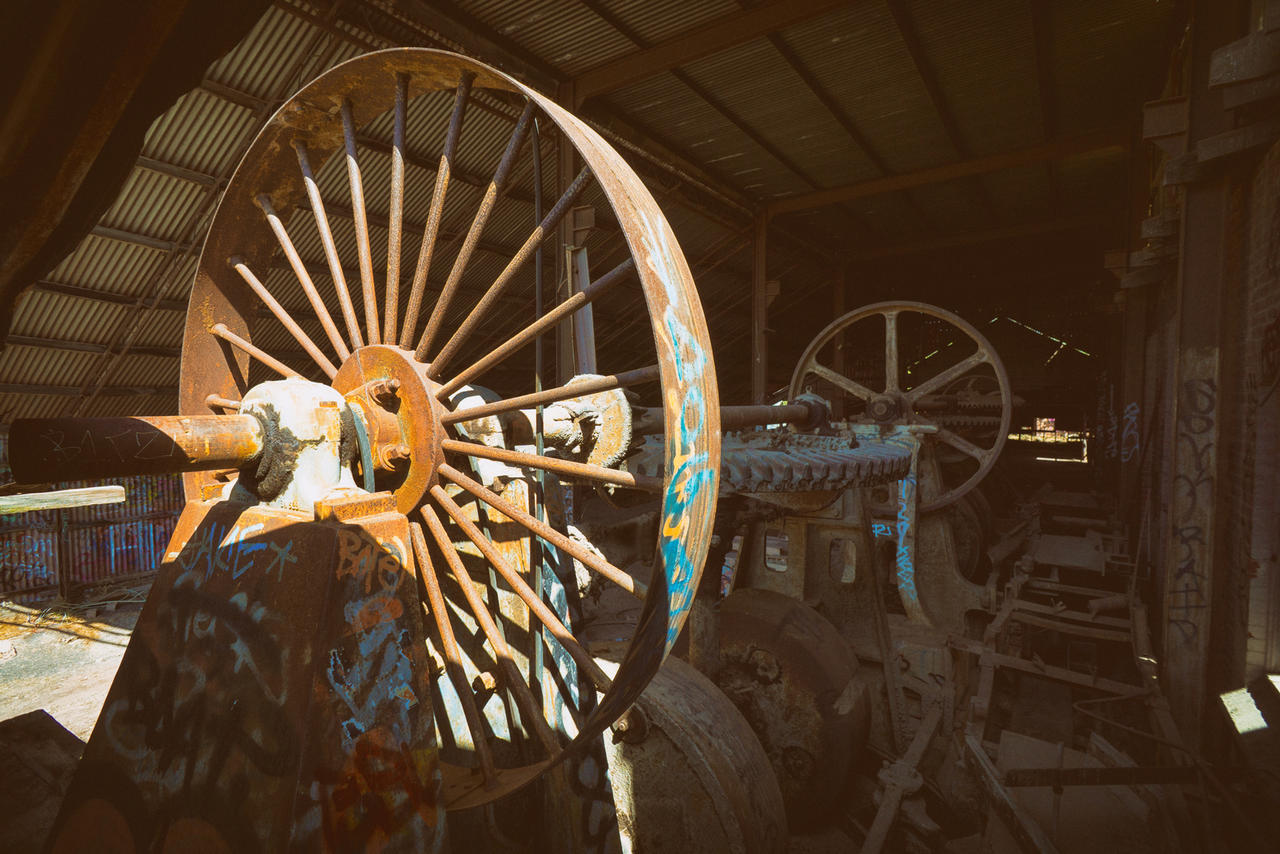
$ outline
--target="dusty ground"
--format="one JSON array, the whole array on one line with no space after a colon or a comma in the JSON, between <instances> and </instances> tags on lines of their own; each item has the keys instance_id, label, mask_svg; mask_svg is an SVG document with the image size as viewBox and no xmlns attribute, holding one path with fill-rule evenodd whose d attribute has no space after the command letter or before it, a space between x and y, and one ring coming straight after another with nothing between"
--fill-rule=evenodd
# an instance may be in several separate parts
<instances>
[{"instance_id":1,"label":"dusty ground","mask_svg":"<svg viewBox=\"0 0 1280 854\"><path fill-rule=\"evenodd\" d=\"M140 612L147 588L122 588L100 594L98 601L74 605L60 603L36 607L0 601L0 722L41 708L81 740L88 740Z\"/></svg>"},{"instance_id":2,"label":"dusty ground","mask_svg":"<svg viewBox=\"0 0 1280 854\"><path fill-rule=\"evenodd\" d=\"M56 603L30 607L0 600L0 804L0 852L41 851L84 745L90 735L136 623L149 585L102 591L93 602L78 604Z\"/></svg>"}]
</instances>

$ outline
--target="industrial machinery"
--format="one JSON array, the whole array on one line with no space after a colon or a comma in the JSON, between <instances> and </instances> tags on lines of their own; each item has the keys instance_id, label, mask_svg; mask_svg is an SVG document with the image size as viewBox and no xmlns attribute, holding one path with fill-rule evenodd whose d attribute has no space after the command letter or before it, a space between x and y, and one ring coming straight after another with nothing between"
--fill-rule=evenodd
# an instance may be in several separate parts
<instances>
[{"instance_id":1,"label":"industrial machinery","mask_svg":"<svg viewBox=\"0 0 1280 854\"><path fill-rule=\"evenodd\" d=\"M440 849L446 841L483 850L783 850L787 835L847 812L848 783L869 747L887 760L872 787L879 806L864 851L881 850L898 816L917 848L939 841L920 770L933 744L969 714L960 702L963 662L1001 598L981 559L990 516L975 490L1000 455L1015 399L991 343L959 316L918 302L875 303L840 318L808 345L781 405L720 407L706 327L689 271L670 228L638 178L591 129L548 99L481 63L439 51L402 49L365 55L326 72L283 105L244 156L210 228L188 307L178 417L20 420L10 429L11 468L26 483L157 472L184 472L188 503L50 840L58 852L108 840L120 850L202 847L248 850L290 847ZM596 193L616 220L628 257L509 331L508 292L531 265L540 296L542 250L586 193ZM503 371L566 321L587 316L601 293L642 296L654 347L648 364L597 368L589 335L576 338L580 376L544 390L539 371ZM539 126L582 159L582 171L536 220L480 291L465 282L531 135L535 175ZM424 223L409 229L407 138L434 115L444 133ZM385 246L374 240L360 130L378 122L391 130ZM498 162L480 193L450 180L461 158ZM460 202L475 208L469 229L447 239L441 217ZM302 245L323 250L323 269L303 261ZM565 266L588 268L580 251ZM537 839L511 838L532 825Z\"/></svg>"},{"instance_id":2,"label":"industrial machinery","mask_svg":"<svg viewBox=\"0 0 1280 854\"><path fill-rule=\"evenodd\" d=\"M439 849L445 810L483 805L577 762L655 676L685 623L710 541L719 469L719 409L707 331L689 271L670 228L640 180L592 130L547 98L482 63L439 51L400 49L361 56L324 73L281 106L243 158L211 224L191 295L183 352L179 417L18 421L10 433L12 471L25 483L150 472L184 472L188 504L56 824L53 851L116 843L119 850L202 847L242 850L356 846L379 841L398 849ZM503 397L477 384L608 289L640 291L653 332L650 365ZM630 257L502 340L484 339L515 275L532 263L580 195L592 184L612 210ZM542 498L543 475L653 496L663 517L643 580L623 571L549 522ZM577 153L582 169L481 293L462 287L464 275L537 123ZM640 602L637 629L609 675L576 638L550 553L570 557ZM586 398L646 384L654 389L665 465L662 477L630 475L600 441L603 409ZM406 132L434 110L450 114L420 243L406 226ZM359 131L377 120L392 126L386 247L372 242ZM484 158L497 126L509 134L491 179L478 198L450 178L467 145L464 118ZM470 228L451 244L441 239L442 210L460 200L475 206ZM321 241L328 269L306 265L297 248L304 239ZM339 227L333 212L344 207L355 228ZM334 199L342 176L351 205Z\"/></svg>"},{"instance_id":3,"label":"industrial machinery","mask_svg":"<svg viewBox=\"0 0 1280 854\"><path fill-rule=\"evenodd\" d=\"M966 630L966 613L989 609L995 589L973 583L964 575L953 539L958 520L947 511L973 492L998 457L1014 403L1005 371L989 342L969 324L947 311L918 303L882 303L852 312L823 331L805 351L785 403L768 408L725 407L718 509L707 571L695 603L687 647L677 650L716 681L752 726L771 762L792 831L805 831L840 814L851 769L869 741L895 756L928 718L925 743L939 725L950 726L955 703L941 685L952 664L946 634ZM630 564L661 521L657 507L599 499L586 502L573 521L579 531L620 566ZM589 583L584 588L585 631L594 636L628 638L635 611L620 597ZM662 473L661 445L640 435L624 466L639 477ZM859 362L856 380L835 358L871 346L881 358ZM876 528L887 528L891 557L881 562ZM882 676L859 668L859 661L881 663ZM944 356L930 360L928 342L936 340ZM981 532L966 530L963 516L960 529L981 547ZM916 354L925 365L908 365L906 353ZM908 799L908 810L923 817L919 803ZM643 414L634 432L644 434Z\"/></svg>"}]
</instances>

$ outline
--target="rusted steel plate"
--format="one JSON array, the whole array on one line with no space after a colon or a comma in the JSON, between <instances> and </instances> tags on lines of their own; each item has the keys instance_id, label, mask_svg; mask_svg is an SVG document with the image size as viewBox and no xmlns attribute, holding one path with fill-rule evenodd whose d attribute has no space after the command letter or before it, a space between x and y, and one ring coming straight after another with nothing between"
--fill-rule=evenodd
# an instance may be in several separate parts
<instances>
[{"instance_id":1,"label":"rusted steel plate","mask_svg":"<svg viewBox=\"0 0 1280 854\"><path fill-rule=\"evenodd\" d=\"M346 507L348 521L311 522L289 511L195 502L189 503L61 809L49 846L54 852L93 850L349 850L370 846L417 851L430 849L443 818L421 614L416 598L406 523L388 495L365 497L364 513Z\"/></svg>"}]
</instances>

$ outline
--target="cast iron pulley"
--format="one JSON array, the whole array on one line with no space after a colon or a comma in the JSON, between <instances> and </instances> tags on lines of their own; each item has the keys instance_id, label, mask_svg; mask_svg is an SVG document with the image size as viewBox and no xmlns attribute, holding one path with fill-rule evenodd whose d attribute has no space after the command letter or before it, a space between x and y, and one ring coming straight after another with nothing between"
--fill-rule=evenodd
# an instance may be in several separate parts
<instances>
[{"instance_id":1,"label":"cast iron pulley","mask_svg":"<svg viewBox=\"0 0 1280 854\"><path fill-rule=\"evenodd\" d=\"M905 425L926 425L937 429L922 434L926 443L956 452L968 465L961 482L924 501L919 509L926 513L948 506L973 489L992 468L1007 438L1014 403L1007 372L990 342L971 324L950 311L921 302L895 301L865 305L839 318L822 330L806 348L791 377L790 398L815 389L838 399L845 422L890 428ZM873 367L855 378L852 371L833 368L837 356L837 344L842 358L870 354L864 361ZM976 406L980 410L990 409L996 418L972 422L961 419ZM924 318L943 321L947 326L928 330L931 347L925 344ZM981 397L968 393L971 385L992 389ZM973 377L983 378L976 383L957 382ZM912 325L910 348L904 338Z\"/></svg>"}]
</instances>

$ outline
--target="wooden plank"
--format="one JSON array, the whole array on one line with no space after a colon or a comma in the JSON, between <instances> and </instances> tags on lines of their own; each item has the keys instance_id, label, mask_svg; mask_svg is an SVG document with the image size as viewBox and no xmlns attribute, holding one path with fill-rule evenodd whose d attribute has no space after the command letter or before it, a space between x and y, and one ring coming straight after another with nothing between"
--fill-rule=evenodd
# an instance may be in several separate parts
<instances>
[{"instance_id":1,"label":"wooden plank","mask_svg":"<svg viewBox=\"0 0 1280 854\"><path fill-rule=\"evenodd\" d=\"M1033 221L998 227L938 236L908 243L850 250L843 256L849 261L866 261L927 253L941 250L1081 229L1111 227L1117 226L1119 222L1113 212L1097 212L1086 214L1067 216L1044 221Z\"/></svg>"},{"instance_id":2,"label":"wooden plank","mask_svg":"<svg viewBox=\"0 0 1280 854\"><path fill-rule=\"evenodd\" d=\"M998 771L978 740L973 735L966 735L964 740L967 751L966 764L973 768L976 776L986 791L991 808L1014 837L1022 851L1043 854L1056 854L1057 848L1040 827L1002 785Z\"/></svg>"},{"instance_id":3,"label":"wooden plank","mask_svg":"<svg viewBox=\"0 0 1280 854\"><path fill-rule=\"evenodd\" d=\"M1144 692L1140 686L1085 674L1047 664L1039 664L1035 662L996 652L981 642L951 634L947 645L954 649L978 655L980 664L1007 668L1053 680L1123 696L1139 696Z\"/></svg>"},{"instance_id":4,"label":"wooden plank","mask_svg":"<svg viewBox=\"0 0 1280 854\"><path fill-rule=\"evenodd\" d=\"M117 485L102 486L33 493L0 496L0 514L11 514L124 502L126 498L125 487Z\"/></svg>"}]
</instances>

